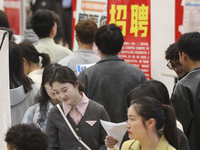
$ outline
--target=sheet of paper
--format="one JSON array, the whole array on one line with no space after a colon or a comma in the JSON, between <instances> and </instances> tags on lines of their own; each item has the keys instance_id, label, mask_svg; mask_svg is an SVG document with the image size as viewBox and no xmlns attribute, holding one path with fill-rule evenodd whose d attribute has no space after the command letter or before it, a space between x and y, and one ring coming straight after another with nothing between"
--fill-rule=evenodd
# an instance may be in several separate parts
<instances>
[{"instance_id":1,"label":"sheet of paper","mask_svg":"<svg viewBox=\"0 0 200 150\"><path fill-rule=\"evenodd\" d=\"M117 146L119 147L121 143L122 139L124 135L127 130L126 126L126 122L118 123L114 123L102 120L100 120L101 123L103 127L109 136L111 136L116 139L118 140L118 142Z\"/></svg>"}]
</instances>

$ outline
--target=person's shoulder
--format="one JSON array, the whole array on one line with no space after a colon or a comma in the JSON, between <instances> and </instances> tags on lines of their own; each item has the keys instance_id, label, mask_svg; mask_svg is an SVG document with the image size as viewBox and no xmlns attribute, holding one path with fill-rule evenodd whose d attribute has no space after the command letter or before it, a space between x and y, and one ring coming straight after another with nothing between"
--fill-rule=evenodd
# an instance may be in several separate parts
<instances>
[{"instance_id":1,"label":"person's shoulder","mask_svg":"<svg viewBox=\"0 0 200 150\"><path fill-rule=\"evenodd\" d=\"M57 106L58 105L61 107L62 110L62 103L60 103L58 104L54 106L50 109L50 113L55 113L59 112L59 110Z\"/></svg>"},{"instance_id":2,"label":"person's shoulder","mask_svg":"<svg viewBox=\"0 0 200 150\"><path fill-rule=\"evenodd\" d=\"M97 107L105 107L103 105L93 100L89 99L89 104L94 106Z\"/></svg>"},{"instance_id":3,"label":"person's shoulder","mask_svg":"<svg viewBox=\"0 0 200 150\"><path fill-rule=\"evenodd\" d=\"M27 112L31 113L32 111L32 113L36 111L37 108L39 108L39 103L34 104L36 105L30 106L27 110Z\"/></svg>"},{"instance_id":4,"label":"person's shoulder","mask_svg":"<svg viewBox=\"0 0 200 150\"><path fill-rule=\"evenodd\" d=\"M34 121L34 117L37 112L38 109L39 111L39 103L37 103L34 105L29 107L26 112L23 118L22 123L33 123Z\"/></svg>"},{"instance_id":5,"label":"person's shoulder","mask_svg":"<svg viewBox=\"0 0 200 150\"><path fill-rule=\"evenodd\" d=\"M65 57L58 62L58 64L62 65L63 66L67 66L70 61L73 61L73 58L72 58L74 54L73 52L71 55Z\"/></svg>"},{"instance_id":6,"label":"person's shoulder","mask_svg":"<svg viewBox=\"0 0 200 150\"><path fill-rule=\"evenodd\" d=\"M121 150L126 150L130 148L134 149L136 149L140 147L140 145L139 141L135 140L127 140L129 141L125 141L122 145L122 146ZM130 146L131 146L132 147L130 147Z\"/></svg>"},{"instance_id":7,"label":"person's shoulder","mask_svg":"<svg viewBox=\"0 0 200 150\"><path fill-rule=\"evenodd\" d=\"M31 92L37 94L39 92L39 88L37 83L35 82L32 83L32 88Z\"/></svg>"},{"instance_id":8,"label":"person's shoulder","mask_svg":"<svg viewBox=\"0 0 200 150\"><path fill-rule=\"evenodd\" d=\"M131 68L138 71L142 71L141 70L140 68L133 64L128 63L124 61L124 66L129 67L127 68Z\"/></svg>"},{"instance_id":9,"label":"person's shoulder","mask_svg":"<svg viewBox=\"0 0 200 150\"><path fill-rule=\"evenodd\" d=\"M176 148L175 148L171 145L169 144L167 148L165 149L168 150L176 150Z\"/></svg>"},{"instance_id":10,"label":"person's shoulder","mask_svg":"<svg viewBox=\"0 0 200 150\"><path fill-rule=\"evenodd\" d=\"M73 53L70 49L61 45L57 44L54 45L59 49L57 50L60 50L66 53L71 54Z\"/></svg>"}]
</instances>

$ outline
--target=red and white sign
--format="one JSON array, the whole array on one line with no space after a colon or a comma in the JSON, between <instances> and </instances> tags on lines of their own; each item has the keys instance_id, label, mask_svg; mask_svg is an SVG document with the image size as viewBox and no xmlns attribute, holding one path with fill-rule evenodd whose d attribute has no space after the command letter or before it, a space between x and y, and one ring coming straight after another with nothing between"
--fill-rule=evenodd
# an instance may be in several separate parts
<instances>
[{"instance_id":1,"label":"red and white sign","mask_svg":"<svg viewBox=\"0 0 200 150\"><path fill-rule=\"evenodd\" d=\"M108 0L107 19L107 24L115 23L116 24L122 29L122 33L124 37L124 44L119 56L127 62L131 64L133 64L137 66L143 71L149 81L151 78L151 27L150 6L150 0L135 1L131 0Z\"/></svg>"},{"instance_id":2,"label":"red and white sign","mask_svg":"<svg viewBox=\"0 0 200 150\"><path fill-rule=\"evenodd\" d=\"M10 24L10 28L14 31L14 34L20 35L20 3L21 5L20 0L4 0L4 7L5 13L6 13Z\"/></svg>"},{"instance_id":3,"label":"red and white sign","mask_svg":"<svg viewBox=\"0 0 200 150\"><path fill-rule=\"evenodd\" d=\"M181 35L182 35L180 31L179 30L179 26L182 25L183 25L183 6L181 6L181 4L182 0L176 0L175 3L175 41L176 43Z\"/></svg>"}]
</instances>

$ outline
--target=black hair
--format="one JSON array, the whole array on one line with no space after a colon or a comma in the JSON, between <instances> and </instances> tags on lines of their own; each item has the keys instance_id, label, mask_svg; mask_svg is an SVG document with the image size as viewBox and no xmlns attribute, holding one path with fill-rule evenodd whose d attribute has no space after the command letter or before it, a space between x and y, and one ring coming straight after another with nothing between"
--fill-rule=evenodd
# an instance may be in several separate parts
<instances>
[{"instance_id":1,"label":"black hair","mask_svg":"<svg viewBox=\"0 0 200 150\"><path fill-rule=\"evenodd\" d=\"M124 42L123 34L122 36L121 30L117 25L113 24L108 24L110 25L104 25L100 27L97 31L95 35L95 42L98 48L103 54L114 55L118 54L120 52Z\"/></svg>"},{"instance_id":2,"label":"black hair","mask_svg":"<svg viewBox=\"0 0 200 150\"><path fill-rule=\"evenodd\" d=\"M54 19L54 23L55 21L57 24L57 26L60 26L60 18L58 14L54 11L49 10L50 13L52 13Z\"/></svg>"},{"instance_id":3,"label":"black hair","mask_svg":"<svg viewBox=\"0 0 200 150\"><path fill-rule=\"evenodd\" d=\"M39 38L42 38L49 37L51 31L53 26L55 25L55 22L53 14L48 10L40 10L38 11L32 16L31 21L32 28Z\"/></svg>"},{"instance_id":4,"label":"black hair","mask_svg":"<svg viewBox=\"0 0 200 150\"><path fill-rule=\"evenodd\" d=\"M77 84L79 84L79 91L85 92L84 91L83 85L78 81L78 80L77 76L75 74L69 67L65 66L62 66L55 68L52 76L51 77L50 82L49 82L52 87L53 82L66 83L71 83L74 87Z\"/></svg>"},{"instance_id":5,"label":"black hair","mask_svg":"<svg viewBox=\"0 0 200 150\"><path fill-rule=\"evenodd\" d=\"M4 11L0 10L0 27L4 27L9 28L10 27L8 19L6 13Z\"/></svg>"},{"instance_id":6,"label":"black hair","mask_svg":"<svg viewBox=\"0 0 200 150\"><path fill-rule=\"evenodd\" d=\"M152 97L141 97L134 100L129 109L132 107L135 109L136 113L142 117L144 126L145 126L145 121L147 121L152 118L156 120L156 131L158 132L162 130L163 128L163 133L167 140L172 146L178 150L179 150L179 145L177 131L176 122L176 118L175 113L173 109L170 105L166 105L162 104L156 99Z\"/></svg>"},{"instance_id":7,"label":"black hair","mask_svg":"<svg viewBox=\"0 0 200 150\"><path fill-rule=\"evenodd\" d=\"M24 72L23 63L23 59L21 53L19 49L19 46L15 43L11 41L10 43L9 41L9 71L10 85L10 89L12 89L20 86L23 85L25 92L26 93L32 89L32 80L25 75Z\"/></svg>"},{"instance_id":8,"label":"black hair","mask_svg":"<svg viewBox=\"0 0 200 150\"><path fill-rule=\"evenodd\" d=\"M170 45L165 52L165 59L168 60L178 60L179 62L179 53L177 43L174 43Z\"/></svg>"},{"instance_id":9,"label":"black hair","mask_svg":"<svg viewBox=\"0 0 200 150\"><path fill-rule=\"evenodd\" d=\"M42 80L40 88L40 92L38 94L36 98L36 103L39 103L39 108L40 106L39 112L40 110L40 116L37 122L39 124L43 122L47 118L46 114L48 110L48 103L50 99L49 95L48 95L44 86L47 82L49 82L50 79L52 74L54 73L54 69L57 67L62 66L56 63L53 64L51 64L45 67L42 75Z\"/></svg>"},{"instance_id":10,"label":"black hair","mask_svg":"<svg viewBox=\"0 0 200 150\"><path fill-rule=\"evenodd\" d=\"M171 105L171 102L169 97L169 93L167 87L165 86L166 85L161 82L162 81L155 80L151 80L149 81L148 81L151 86L152 84L152 88L153 87L159 91L163 99L163 104Z\"/></svg>"},{"instance_id":11,"label":"black hair","mask_svg":"<svg viewBox=\"0 0 200 150\"><path fill-rule=\"evenodd\" d=\"M190 33L186 33L181 36L178 40L177 45L178 43L178 48L179 52L183 52L187 54L190 58L191 60L196 61L200 61L200 33L198 32L188 32Z\"/></svg>"},{"instance_id":12,"label":"black hair","mask_svg":"<svg viewBox=\"0 0 200 150\"><path fill-rule=\"evenodd\" d=\"M33 45L29 42L23 42L19 44L19 47L23 58L24 57L28 62L30 66L30 62L34 63L39 64L40 59L39 58L40 55L42 58L42 68L43 68L50 64L50 58L48 54L44 53L39 53Z\"/></svg>"},{"instance_id":13,"label":"black hair","mask_svg":"<svg viewBox=\"0 0 200 150\"><path fill-rule=\"evenodd\" d=\"M166 104L171 105L171 103L169 99L169 95L168 91L166 87L162 82L155 80L152 80L148 81L142 84L135 88L127 95L126 104L129 108L130 104L130 102L135 99L143 96L150 96L155 98L161 102L162 104Z\"/></svg>"},{"instance_id":14,"label":"black hair","mask_svg":"<svg viewBox=\"0 0 200 150\"><path fill-rule=\"evenodd\" d=\"M8 130L5 137L5 140L9 146L10 147L14 148L12 149L23 150L47 150L48 146L48 144L47 135L44 133L37 127L33 124L20 124L13 126L10 128Z\"/></svg>"}]
</instances>

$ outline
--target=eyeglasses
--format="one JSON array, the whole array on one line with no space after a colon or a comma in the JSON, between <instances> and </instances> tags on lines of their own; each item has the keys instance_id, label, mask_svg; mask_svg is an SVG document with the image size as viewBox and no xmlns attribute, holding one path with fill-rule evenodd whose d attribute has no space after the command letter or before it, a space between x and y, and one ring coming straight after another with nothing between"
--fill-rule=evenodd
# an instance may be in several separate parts
<instances>
[{"instance_id":1,"label":"eyeglasses","mask_svg":"<svg viewBox=\"0 0 200 150\"><path fill-rule=\"evenodd\" d=\"M177 65L172 64L169 62L168 61L167 66L168 68L172 70L176 69L177 70L181 68L182 66L183 65L179 62L175 64Z\"/></svg>"}]
</instances>

